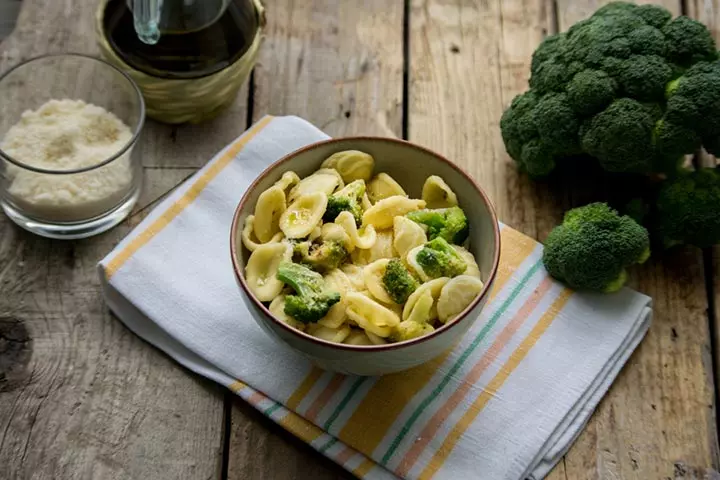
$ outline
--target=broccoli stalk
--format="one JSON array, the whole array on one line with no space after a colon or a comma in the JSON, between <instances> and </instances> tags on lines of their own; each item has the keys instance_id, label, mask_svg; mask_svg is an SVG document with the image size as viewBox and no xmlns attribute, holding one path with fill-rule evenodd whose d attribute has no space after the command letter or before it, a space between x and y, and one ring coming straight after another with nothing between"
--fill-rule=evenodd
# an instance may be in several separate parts
<instances>
[{"instance_id":1,"label":"broccoli stalk","mask_svg":"<svg viewBox=\"0 0 720 480\"><path fill-rule=\"evenodd\" d=\"M362 211L361 200L366 190L366 186L364 180L355 180L337 192L329 196L326 210L322 220L329 222L333 222L340 213L344 211L349 211L353 216L358 227L362 222Z\"/></svg>"},{"instance_id":2,"label":"broccoli stalk","mask_svg":"<svg viewBox=\"0 0 720 480\"><path fill-rule=\"evenodd\" d=\"M407 218L427 227L428 240L431 240L440 237L451 243L458 244L462 244L468 236L469 232L469 227L466 215L460 207L455 206L453 207L438 209L424 209L411 212L406 215Z\"/></svg>"},{"instance_id":3,"label":"broccoli stalk","mask_svg":"<svg viewBox=\"0 0 720 480\"><path fill-rule=\"evenodd\" d=\"M326 289L325 282L321 275L302 265L284 261L279 264L277 278L292 287L297 295L286 295L284 312L296 320L306 324L312 322L316 322L326 315L329 309L340 300L340 293Z\"/></svg>"},{"instance_id":4,"label":"broccoli stalk","mask_svg":"<svg viewBox=\"0 0 720 480\"><path fill-rule=\"evenodd\" d=\"M417 253L414 260L422 270L424 274L430 278L449 277L453 277L464 273L467 268L467 263L447 241L442 237L437 237L424 245Z\"/></svg>"},{"instance_id":5,"label":"broccoli stalk","mask_svg":"<svg viewBox=\"0 0 720 480\"><path fill-rule=\"evenodd\" d=\"M323 272L331 270L339 267L347 257L348 253L347 249L341 242L333 240L326 240L319 244L314 244L308 241L297 243L294 248L294 252L298 261L303 264L307 265L316 271Z\"/></svg>"},{"instance_id":6,"label":"broccoli stalk","mask_svg":"<svg viewBox=\"0 0 720 480\"><path fill-rule=\"evenodd\" d=\"M398 304L404 304L409 296L419 287L419 283L412 275L399 259L391 259L388 263L382 279L385 289L394 302Z\"/></svg>"},{"instance_id":7,"label":"broccoli stalk","mask_svg":"<svg viewBox=\"0 0 720 480\"><path fill-rule=\"evenodd\" d=\"M627 278L626 267L645 262L650 256L649 238L647 230L628 216L619 216L617 212L604 203L594 203L567 211L562 224L555 228L546 239L543 261L548 272L551 276L575 289L612 292L619 290L624 284Z\"/></svg>"}]
</instances>

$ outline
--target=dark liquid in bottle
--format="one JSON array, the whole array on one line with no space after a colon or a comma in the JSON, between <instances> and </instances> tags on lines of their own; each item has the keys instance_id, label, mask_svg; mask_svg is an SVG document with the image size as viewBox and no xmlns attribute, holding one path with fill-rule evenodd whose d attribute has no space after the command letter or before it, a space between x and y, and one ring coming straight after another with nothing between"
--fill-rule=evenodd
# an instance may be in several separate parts
<instances>
[{"instance_id":1,"label":"dark liquid in bottle","mask_svg":"<svg viewBox=\"0 0 720 480\"><path fill-rule=\"evenodd\" d=\"M251 0L232 0L220 17L213 22L211 16L220 9L216 6L221 0L202 0L208 3L194 2L198 10L191 12L178 11L168 7L174 4L167 2L161 18L161 37L156 45L148 45L139 39L134 27L132 10L127 6L127 0L109 0L104 11L103 26L108 42L119 57L133 68L156 77L175 79L197 78L213 74L227 67L239 59L248 50L254 39L258 25L257 12ZM172 25L185 25L181 29L163 31L162 26L168 15L174 16L170 21ZM182 15L186 15L189 21L183 22ZM210 23L204 21L203 14ZM202 27L194 28L199 23Z\"/></svg>"}]
</instances>

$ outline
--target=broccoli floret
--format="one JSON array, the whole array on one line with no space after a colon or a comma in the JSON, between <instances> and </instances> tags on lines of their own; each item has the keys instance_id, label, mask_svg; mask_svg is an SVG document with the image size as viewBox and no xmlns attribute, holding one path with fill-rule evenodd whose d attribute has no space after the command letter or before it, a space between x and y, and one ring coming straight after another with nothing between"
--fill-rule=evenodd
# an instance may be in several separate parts
<instances>
[{"instance_id":1,"label":"broccoli floret","mask_svg":"<svg viewBox=\"0 0 720 480\"><path fill-rule=\"evenodd\" d=\"M543 261L548 272L551 276L575 289L608 292L618 291L624 284L627 276L625 269L634 264L646 261L650 254L648 231L628 216L621 216L605 203L594 203L570 210L565 215L563 223L552 231L546 240Z\"/></svg>"},{"instance_id":2,"label":"broccoli floret","mask_svg":"<svg viewBox=\"0 0 720 480\"><path fill-rule=\"evenodd\" d=\"M467 263L447 241L442 237L437 237L424 245L418 252L415 259L417 263L426 275L431 278L448 277L453 277L462 274L467 268Z\"/></svg>"},{"instance_id":3,"label":"broccoli floret","mask_svg":"<svg viewBox=\"0 0 720 480\"><path fill-rule=\"evenodd\" d=\"M329 309L340 300L340 294L335 291L327 290L323 276L305 266L290 262L281 262L278 269L277 278L292 287L297 295L286 295L284 313L303 323L316 322L326 315Z\"/></svg>"},{"instance_id":4,"label":"broccoli floret","mask_svg":"<svg viewBox=\"0 0 720 480\"><path fill-rule=\"evenodd\" d=\"M420 323L410 320L406 320L399 323L395 328L390 337L391 340L395 342L400 342L427 335L431 333L435 330L433 326L428 323Z\"/></svg>"},{"instance_id":5,"label":"broccoli floret","mask_svg":"<svg viewBox=\"0 0 720 480\"><path fill-rule=\"evenodd\" d=\"M720 147L720 62L709 30L698 22L682 16L672 20L669 12L661 7L649 5L638 6L627 2L612 2L596 11L590 18L576 23L566 32L550 36L540 44L533 55L528 91L516 97L504 113L500 122L502 137L508 153L517 163L520 169L533 177L547 176L561 165L571 165L587 155L595 157L606 171L621 173L666 172L677 168L678 159L702 146L712 153Z\"/></svg>"},{"instance_id":6,"label":"broccoli floret","mask_svg":"<svg viewBox=\"0 0 720 480\"><path fill-rule=\"evenodd\" d=\"M329 196L326 210L323 217L324 221L329 222L333 222L340 213L344 211L348 211L353 214L356 223L359 227L362 221L362 212L361 199L366 190L366 186L364 180L355 180L337 192Z\"/></svg>"},{"instance_id":7,"label":"broccoli floret","mask_svg":"<svg viewBox=\"0 0 720 480\"><path fill-rule=\"evenodd\" d=\"M720 242L720 173L714 169L705 168L692 172L684 173L676 178L665 181L659 191L657 201L657 213L659 232L662 237L664 245L668 247L678 244L689 244L701 247L708 247Z\"/></svg>"},{"instance_id":8,"label":"broccoli floret","mask_svg":"<svg viewBox=\"0 0 720 480\"><path fill-rule=\"evenodd\" d=\"M431 240L440 237L451 243L458 244L462 244L468 236L469 232L469 226L467 218L464 212L460 207L455 206L453 207L438 209L424 209L411 212L406 215L409 219L417 223L427 226L427 231L428 239Z\"/></svg>"},{"instance_id":9,"label":"broccoli floret","mask_svg":"<svg viewBox=\"0 0 720 480\"><path fill-rule=\"evenodd\" d=\"M406 268L400 260L396 259L391 259L388 263L387 267L382 279L385 289L396 304L402 304L406 302L408 297L419 287L419 283Z\"/></svg>"},{"instance_id":10,"label":"broccoli floret","mask_svg":"<svg viewBox=\"0 0 720 480\"><path fill-rule=\"evenodd\" d=\"M296 244L294 250L294 254L298 257L297 260L301 263L307 265L316 271L323 272L338 268L347 258L348 252L346 248L341 242L330 240L326 240L319 244L315 244L306 241Z\"/></svg>"}]
</instances>

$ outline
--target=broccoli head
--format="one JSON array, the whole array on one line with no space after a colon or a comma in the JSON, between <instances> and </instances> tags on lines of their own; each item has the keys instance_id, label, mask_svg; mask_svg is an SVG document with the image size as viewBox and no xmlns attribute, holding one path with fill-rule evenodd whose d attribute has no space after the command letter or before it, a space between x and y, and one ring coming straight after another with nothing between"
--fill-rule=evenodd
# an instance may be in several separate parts
<instances>
[{"instance_id":1,"label":"broccoli head","mask_svg":"<svg viewBox=\"0 0 720 480\"><path fill-rule=\"evenodd\" d=\"M412 275L399 259L391 259L388 263L382 279L385 289L396 304L404 304L409 296L419 287L419 283Z\"/></svg>"},{"instance_id":2,"label":"broccoli head","mask_svg":"<svg viewBox=\"0 0 720 480\"><path fill-rule=\"evenodd\" d=\"M575 289L611 292L619 290L624 284L627 276L626 268L634 264L646 261L650 254L648 231L628 216L621 216L605 203L594 203L570 210L565 215L562 225L556 227L546 239L543 260L546 269L551 276Z\"/></svg>"},{"instance_id":3,"label":"broccoli head","mask_svg":"<svg viewBox=\"0 0 720 480\"><path fill-rule=\"evenodd\" d=\"M299 262L308 266L316 271L323 272L338 268L347 258L348 252L346 248L341 242L333 240L327 240L320 243L313 243L308 241L297 243L294 248L294 253Z\"/></svg>"},{"instance_id":4,"label":"broccoli head","mask_svg":"<svg viewBox=\"0 0 720 480\"><path fill-rule=\"evenodd\" d=\"M333 222L340 213L344 211L348 211L352 213L358 226L362 223L362 212L361 200L366 190L366 186L364 180L356 180L346 185L344 188L329 196L326 210L322 219L327 222Z\"/></svg>"},{"instance_id":5,"label":"broccoli head","mask_svg":"<svg viewBox=\"0 0 720 480\"><path fill-rule=\"evenodd\" d=\"M280 263L277 274L277 278L295 289L296 295L286 295L284 312L296 320L305 323L315 322L324 317L332 306L340 301L340 292L327 290L323 276L302 265L285 261Z\"/></svg>"},{"instance_id":6,"label":"broccoli head","mask_svg":"<svg viewBox=\"0 0 720 480\"><path fill-rule=\"evenodd\" d=\"M428 278L452 277L463 274L467 268L467 263L449 243L442 237L438 237L424 244L417 252L411 261L419 267Z\"/></svg>"},{"instance_id":7,"label":"broccoli head","mask_svg":"<svg viewBox=\"0 0 720 480\"><path fill-rule=\"evenodd\" d=\"M435 330L433 326L428 323L421 323L410 320L406 320L399 323L394 329L390 336L392 341L397 342L405 341L424 336L430 334Z\"/></svg>"},{"instance_id":8,"label":"broccoli head","mask_svg":"<svg viewBox=\"0 0 720 480\"><path fill-rule=\"evenodd\" d=\"M457 244L461 244L467 239L469 232L469 226L467 218L464 212L460 207L455 206L453 207L438 209L424 209L411 212L405 216L411 220L427 227L427 235L430 240L440 237L451 243Z\"/></svg>"},{"instance_id":9,"label":"broccoli head","mask_svg":"<svg viewBox=\"0 0 720 480\"><path fill-rule=\"evenodd\" d=\"M658 228L663 240L664 245L668 247L678 244L689 244L701 247L708 247L720 242L720 173L715 169L707 168L685 173L673 179L666 180L661 187L657 199L657 208Z\"/></svg>"},{"instance_id":10,"label":"broccoli head","mask_svg":"<svg viewBox=\"0 0 720 480\"><path fill-rule=\"evenodd\" d=\"M523 171L534 177L544 176L586 154L596 158L601 166L609 172L645 173L676 170L680 158L703 145L709 151L720 148L720 66L714 42L708 29L701 23L683 16L673 19L667 9L652 5L637 5L625 2L611 2L596 11L590 18L576 23L565 32L547 37L538 47L532 57L529 90L515 97L501 118L500 127L507 152Z\"/></svg>"}]
</instances>

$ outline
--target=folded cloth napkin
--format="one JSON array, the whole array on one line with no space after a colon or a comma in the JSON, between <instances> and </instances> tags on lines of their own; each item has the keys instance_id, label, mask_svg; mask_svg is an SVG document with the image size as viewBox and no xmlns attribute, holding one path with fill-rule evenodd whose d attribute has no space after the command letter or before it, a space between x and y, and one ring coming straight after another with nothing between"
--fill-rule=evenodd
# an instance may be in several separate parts
<instances>
[{"instance_id":1,"label":"folded cloth napkin","mask_svg":"<svg viewBox=\"0 0 720 480\"><path fill-rule=\"evenodd\" d=\"M290 349L275 342L258 327L244 305L234 279L229 254L229 231L234 209L251 181L269 164L297 148L329 137L297 117L265 117L172 193L98 265L108 306L131 330L191 370L228 387L266 415L360 478L538 479L544 477L574 441L621 368L647 331L651 319L650 298L625 288L614 295L577 294L550 279L541 265L542 245L502 224L501 264L492 295L481 316L452 351L435 360L408 371L381 377L353 377L321 371Z\"/></svg>"}]
</instances>

